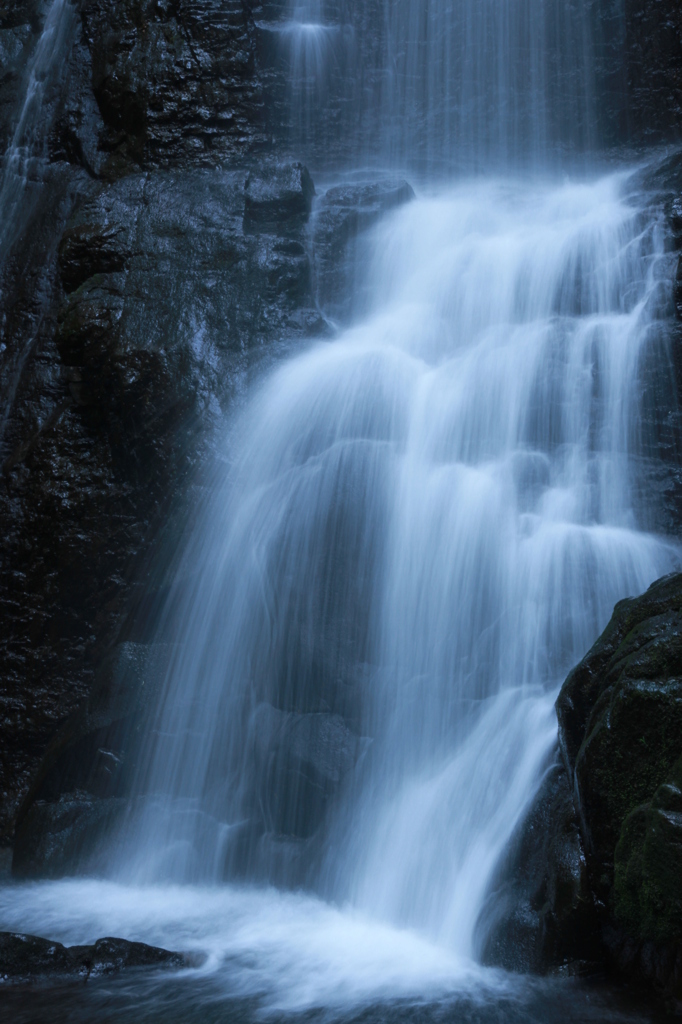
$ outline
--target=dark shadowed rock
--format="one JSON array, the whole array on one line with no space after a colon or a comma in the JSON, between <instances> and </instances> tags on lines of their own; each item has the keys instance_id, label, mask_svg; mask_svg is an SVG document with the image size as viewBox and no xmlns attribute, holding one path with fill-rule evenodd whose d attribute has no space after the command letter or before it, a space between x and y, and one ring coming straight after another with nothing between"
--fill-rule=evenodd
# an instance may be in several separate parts
<instances>
[{"instance_id":1,"label":"dark shadowed rock","mask_svg":"<svg viewBox=\"0 0 682 1024\"><path fill-rule=\"evenodd\" d=\"M366 276L367 262L360 259L356 243L360 235L387 213L416 198L411 185L403 179L388 178L372 182L343 184L327 190L316 205L312 223L312 241L315 260L316 294L320 306L330 317L340 321L347 320L351 311L353 292L362 291L362 277Z\"/></svg>"},{"instance_id":2,"label":"dark shadowed rock","mask_svg":"<svg viewBox=\"0 0 682 1024\"><path fill-rule=\"evenodd\" d=\"M98 148L108 153L107 174L117 174L134 164L147 166L212 165L242 155L265 141L261 125L261 89L255 51L255 31L252 6L247 0L182 0L172 3L159 3L154 0L81 0L83 28L92 66L92 87L104 124Z\"/></svg>"},{"instance_id":3,"label":"dark shadowed rock","mask_svg":"<svg viewBox=\"0 0 682 1024\"><path fill-rule=\"evenodd\" d=\"M557 702L561 746L573 782L593 892L604 908L605 939L616 966L677 998L682 994L682 891L679 880L682 816L682 573L658 580L643 596L619 602L607 628L586 657L568 676Z\"/></svg>"},{"instance_id":4,"label":"dark shadowed rock","mask_svg":"<svg viewBox=\"0 0 682 1024\"><path fill-rule=\"evenodd\" d=\"M118 799L98 799L85 792L73 792L54 802L38 801L33 802L17 826L13 854L12 873L17 878L60 877L73 873L89 863L97 845L116 824L126 807L126 801Z\"/></svg>"},{"instance_id":5,"label":"dark shadowed rock","mask_svg":"<svg viewBox=\"0 0 682 1024\"><path fill-rule=\"evenodd\" d=\"M151 716L155 713L169 662L175 649L173 645L123 642L106 658L87 701L68 721L52 742L18 814L12 868L16 877L60 876L94 863L92 857L104 833L114 827L124 813L143 749L142 744Z\"/></svg>"},{"instance_id":6,"label":"dark shadowed rock","mask_svg":"<svg viewBox=\"0 0 682 1024\"><path fill-rule=\"evenodd\" d=\"M649 195L651 207L660 211L668 233L666 254L660 266L660 284L655 298L660 329L640 352L638 380L640 415L638 426L640 441L640 456L633 465L633 495L640 524L646 530L678 536L682 529L682 413L678 396L682 393L682 306L679 283L682 279L682 224L680 198L682 194L682 152L674 149L666 158L653 160L632 177L631 184L635 191Z\"/></svg>"},{"instance_id":7,"label":"dark shadowed rock","mask_svg":"<svg viewBox=\"0 0 682 1024\"><path fill-rule=\"evenodd\" d=\"M593 969L603 956L598 914L590 888L582 842L566 769L556 764L548 772L528 814L511 843L479 923L483 937L483 962L519 972L545 973L558 970L574 973L585 973Z\"/></svg>"},{"instance_id":8,"label":"dark shadowed rock","mask_svg":"<svg viewBox=\"0 0 682 1024\"><path fill-rule=\"evenodd\" d=\"M281 234L300 231L305 225L309 217L315 192L314 184L307 169L300 163L279 165L260 167L249 174L245 184L244 231L249 234L259 232Z\"/></svg>"},{"instance_id":9,"label":"dark shadowed rock","mask_svg":"<svg viewBox=\"0 0 682 1024\"><path fill-rule=\"evenodd\" d=\"M310 264L302 224L296 230L287 219L287 234L243 234L245 172L198 171L192 174L132 174L115 183L92 183L68 223L55 258L54 304L22 378L7 423L5 469L0 488L0 515L6 539L0 574L0 597L8 626L2 638L4 672L0 697L7 711L0 719L4 759L0 771L7 797L4 828L8 831L49 741L91 689L94 678L120 635L125 615L137 599L143 554L161 526L172 531L174 499L181 496L193 471L210 450L211 438L250 374L275 355L284 338L290 344L326 328L312 297Z\"/></svg>"},{"instance_id":10,"label":"dark shadowed rock","mask_svg":"<svg viewBox=\"0 0 682 1024\"><path fill-rule=\"evenodd\" d=\"M259 704L250 725L253 739L257 793L256 799L263 815L263 831L305 839L313 835L321 825L327 805L337 792L344 778L355 766L368 741L351 732L342 716L329 714L300 714L280 710L268 704Z\"/></svg>"},{"instance_id":11,"label":"dark shadowed rock","mask_svg":"<svg viewBox=\"0 0 682 1024\"><path fill-rule=\"evenodd\" d=\"M640 143L679 140L682 135L682 11L676 0L626 0L621 31L625 30L626 77L628 130Z\"/></svg>"},{"instance_id":12,"label":"dark shadowed rock","mask_svg":"<svg viewBox=\"0 0 682 1024\"><path fill-rule=\"evenodd\" d=\"M115 938L102 938L92 945L66 947L60 943L21 933L0 932L0 983L19 984L62 980L83 982L95 977L114 974L133 968L160 969L180 969L191 965L191 957L141 943Z\"/></svg>"}]
</instances>

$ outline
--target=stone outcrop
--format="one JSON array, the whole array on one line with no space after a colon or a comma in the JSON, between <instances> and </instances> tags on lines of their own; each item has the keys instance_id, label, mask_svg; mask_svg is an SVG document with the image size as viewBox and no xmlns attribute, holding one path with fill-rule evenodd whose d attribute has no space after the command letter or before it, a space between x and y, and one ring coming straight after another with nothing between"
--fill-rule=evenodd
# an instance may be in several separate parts
<instances>
[{"instance_id":1,"label":"stone outcrop","mask_svg":"<svg viewBox=\"0 0 682 1024\"><path fill-rule=\"evenodd\" d=\"M668 142L682 140L682 11L676 0L625 0L624 16L620 26L613 26L625 35L626 70L626 102L624 106L624 134L636 140L639 144Z\"/></svg>"},{"instance_id":2,"label":"stone outcrop","mask_svg":"<svg viewBox=\"0 0 682 1024\"><path fill-rule=\"evenodd\" d=\"M115 938L103 938L91 945L65 947L61 943L30 935L0 931L0 985L24 985L48 981L76 981L85 982L92 978L117 974L130 968L163 969L179 969L194 965L191 957L142 943Z\"/></svg>"},{"instance_id":3,"label":"stone outcrop","mask_svg":"<svg viewBox=\"0 0 682 1024\"><path fill-rule=\"evenodd\" d=\"M583 843L567 771L560 762L551 765L529 812L515 836L493 883L486 908L479 923L483 959L485 963L518 972L543 973L557 971L578 975L589 973L599 966L603 956L598 909L591 889Z\"/></svg>"},{"instance_id":4,"label":"stone outcrop","mask_svg":"<svg viewBox=\"0 0 682 1024\"><path fill-rule=\"evenodd\" d=\"M680 881L682 831L682 575L678 574L659 580L641 597L619 602L607 629L566 681L557 702L562 752L571 776L594 896L603 908L604 939L609 957L618 969L656 985L675 1000L682 995L682 891Z\"/></svg>"},{"instance_id":5,"label":"stone outcrop","mask_svg":"<svg viewBox=\"0 0 682 1024\"><path fill-rule=\"evenodd\" d=\"M111 827L124 809L140 753L140 739L155 709L172 649L168 644L144 645L125 641L114 648L98 671L95 684L82 707L70 717L51 743L19 811L13 855L13 872L17 877L60 876L84 862L92 863L91 855L104 830Z\"/></svg>"},{"instance_id":6,"label":"stone outcrop","mask_svg":"<svg viewBox=\"0 0 682 1024\"><path fill-rule=\"evenodd\" d=\"M312 195L300 186L301 210L292 220L287 213L292 190L285 191L283 224L244 229L246 171L133 172L114 182L89 185L55 249L50 303L21 378L7 424L0 512L6 539L0 589L9 630L4 634L5 713L0 720L7 774L24 789L49 738L88 692L95 668L117 638L126 611L137 598L133 581L150 540L163 521L173 531L172 501L204 457L214 429L220 425L249 375L276 352L276 343L311 337L328 329L313 299L311 266L305 231ZM12 786L5 781L5 813L12 817Z\"/></svg>"},{"instance_id":7,"label":"stone outcrop","mask_svg":"<svg viewBox=\"0 0 682 1024\"><path fill-rule=\"evenodd\" d=\"M682 1006L682 667L682 573L660 579L645 594L616 604L611 622L585 658L569 673L557 701L561 758L550 769L528 815L520 827L491 894L488 913L481 920L484 960L513 970L578 974L610 971L624 979L654 989L676 1013Z\"/></svg>"},{"instance_id":8,"label":"stone outcrop","mask_svg":"<svg viewBox=\"0 0 682 1024\"><path fill-rule=\"evenodd\" d=\"M0 664L0 842L11 843L16 817L48 746L75 710L84 706L116 642L146 640L145 625L167 583L146 556L163 523L169 545L177 539L188 509L181 500L248 380L287 347L330 330L315 301L308 227L315 186L302 165L284 161L270 139L268 155L255 156L264 142L255 5L245 2L117 2L82 0L38 131L48 140L23 199L17 241L0 268L0 397L2 401L0 507L3 548L0 564ZM0 6L0 136L6 145L22 97L23 72L50 5L40 0ZM276 4L267 16L281 16Z\"/></svg>"}]
</instances>

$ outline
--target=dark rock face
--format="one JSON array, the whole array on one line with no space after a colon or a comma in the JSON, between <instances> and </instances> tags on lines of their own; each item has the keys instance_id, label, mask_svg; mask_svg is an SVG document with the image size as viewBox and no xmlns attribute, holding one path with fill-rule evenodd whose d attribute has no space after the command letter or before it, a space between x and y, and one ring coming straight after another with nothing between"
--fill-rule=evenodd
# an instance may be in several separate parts
<instances>
[{"instance_id":1,"label":"dark rock face","mask_svg":"<svg viewBox=\"0 0 682 1024\"><path fill-rule=\"evenodd\" d=\"M6 713L0 724L3 739L6 828L10 830L18 787L24 790L50 737L88 692L95 668L117 637L125 611L136 598L133 580L147 544L171 511L171 500L206 453L212 430L221 423L249 373L285 339L289 344L327 329L313 301L304 209L291 222L292 185L288 182L282 199L283 221L257 233L244 233L246 171L131 174L114 183L90 185L55 252L49 313L22 375L5 433L6 452L0 514L6 539L0 589L10 629L3 637ZM24 711L29 692L32 714ZM300 202L309 202L301 184Z\"/></svg>"},{"instance_id":2,"label":"dark rock face","mask_svg":"<svg viewBox=\"0 0 682 1024\"><path fill-rule=\"evenodd\" d=\"M358 250L357 242L363 232L385 215L416 198L411 185L403 179L389 178L381 180L363 183L350 183L330 188L321 198L314 211L311 229L315 271L315 292L320 308L332 319L342 323L348 321L354 305L363 298L362 280L367 261Z\"/></svg>"},{"instance_id":3,"label":"dark rock face","mask_svg":"<svg viewBox=\"0 0 682 1024\"><path fill-rule=\"evenodd\" d=\"M638 385L640 400L640 417L637 426L640 457L632 466L633 497L635 509L641 529L676 536L682 531L682 416L679 399L682 392L682 305L679 285L682 248L682 219L677 211L682 193L682 154L674 151L669 157L654 161L631 178L631 186L641 202L642 193L648 196L651 208L659 211L667 233L667 252L661 265L660 284L655 298L657 327L640 354Z\"/></svg>"},{"instance_id":4,"label":"dark rock face","mask_svg":"<svg viewBox=\"0 0 682 1024\"><path fill-rule=\"evenodd\" d=\"M658 581L641 597L620 602L607 629L581 663L569 674L557 702L562 752L572 778L592 888L603 909L606 944L617 967L657 985L678 998L682 981L682 907L679 877L681 823L682 707L682 575L676 574Z\"/></svg>"},{"instance_id":5,"label":"dark rock face","mask_svg":"<svg viewBox=\"0 0 682 1024\"><path fill-rule=\"evenodd\" d=\"M38 801L32 805L24 818L20 819L16 832L12 866L13 876L21 878L62 877L80 868L93 866L92 858L99 842L121 821L127 802L121 799L100 799L82 790L61 796L56 802ZM98 751L100 763L114 758L109 751Z\"/></svg>"},{"instance_id":6,"label":"dark rock face","mask_svg":"<svg viewBox=\"0 0 682 1024\"><path fill-rule=\"evenodd\" d=\"M307 221L311 211L315 188L307 168L300 164L265 166L250 173L245 184L244 230L248 233L269 232L277 234L287 234L292 231L297 232Z\"/></svg>"},{"instance_id":7,"label":"dark rock face","mask_svg":"<svg viewBox=\"0 0 682 1024\"><path fill-rule=\"evenodd\" d=\"M187 956L144 944L116 938L102 938L92 945L66 947L60 943L29 935L0 931L0 984L23 984L59 980L86 981L90 978L118 973L123 970L134 968L179 969L191 965Z\"/></svg>"},{"instance_id":8,"label":"dark rock face","mask_svg":"<svg viewBox=\"0 0 682 1024\"><path fill-rule=\"evenodd\" d=\"M18 877L59 876L86 862L92 866L92 854L104 832L112 828L124 811L140 753L140 739L155 708L172 648L167 645L146 645L124 642L114 649L98 672L95 685L83 707L70 718L49 747L36 778L19 811L13 857L13 874Z\"/></svg>"},{"instance_id":9,"label":"dark rock face","mask_svg":"<svg viewBox=\"0 0 682 1024\"><path fill-rule=\"evenodd\" d=\"M679 140L682 134L682 11L676 0L626 0L624 14L627 90L627 133L640 143Z\"/></svg>"},{"instance_id":10,"label":"dark rock face","mask_svg":"<svg viewBox=\"0 0 682 1024\"><path fill-rule=\"evenodd\" d=\"M253 4L246 0L178 0L171 2L147 0L81 0L83 34L92 62L92 87L104 124L98 147L108 153L107 172L132 162L149 166L167 166L182 163L209 166L241 154L265 140L259 127L261 98L256 66Z\"/></svg>"},{"instance_id":11,"label":"dark rock face","mask_svg":"<svg viewBox=\"0 0 682 1024\"><path fill-rule=\"evenodd\" d=\"M588 972L601 960L602 952L598 913L590 887L582 840L567 773L562 765L556 763L550 769L531 809L511 845L504 863L500 868L479 926L484 935L482 958L485 963L520 972L543 973L560 970L573 974Z\"/></svg>"}]
</instances>

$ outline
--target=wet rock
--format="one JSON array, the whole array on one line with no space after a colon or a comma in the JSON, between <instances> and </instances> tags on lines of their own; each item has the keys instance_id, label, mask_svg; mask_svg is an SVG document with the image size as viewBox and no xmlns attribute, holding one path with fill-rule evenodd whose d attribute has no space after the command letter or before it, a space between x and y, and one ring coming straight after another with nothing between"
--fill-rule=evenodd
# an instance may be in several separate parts
<instances>
[{"instance_id":1,"label":"wet rock","mask_svg":"<svg viewBox=\"0 0 682 1024\"><path fill-rule=\"evenodd\" d=\"M632 177L631 186L635 192L649 194L651 207L659 210L667 236L667 251L657 270L659 285L653 299L662 328L640 354L638 387L640 410L639 424L640 456L633 464L633 499L639 523L646 530L678 536L682 528L682 474L680 456L682 452L682 415L678 396L682 393L682 307L679 284L682 279L682 204L682 154L675 150L663 159L655 159Z\"/></svg>"},{"instance_id":2,"label":"wet rock","mask_svg":"<svg viewBox=\"0 0 682 1024\"><path fill-rule=\"evenodd\" d=\"M75 792L63 796L53 803L39 800L32 803L17 826L12 861L12 875L17 878L62 877L84 868L96 868L91 859L99 843L114 827L125 811L126 801L119 799L97 799L85 792Z\"/></svg>"},{"instance_id":3,"label":"wet rock","mask_svg":"<svg viewBox=\"0 0 682 1024\"><path fill-rule=\"evenodd\" d=\"M80 220L70 226L63 234L59 248L59 269L61 280L67 293L73 292L96 274L105 274L124 270L131 254L127 244L127 237L121 237L125 231L128 236L125 225L94 224L85 220Z\"/></svg>"},{"instance_id":4,"label":"wet rock","mask_svg":"<svg viewBox=\"0 0 682 1024\"><path fill-rule=\"evenodd\" d=\"M512 842L493 886L478 927L484 962L518 972L545 973L559 970L581 975L594 969L603 958L598 913L590 887L582 841L566 769L556 763L550 770L527 815Z\"/></svg>"},{"instance_id":5,"label":"wet rock","mask_svg":"<svg viewBox=\"0 0 682 1024\"><path fill-rule=\"evenodd\" d=\"M680 789L682 764L678 762L673 769L671 781L659 786L650 802L637 807L624 818L614 856L614 885L613 892L614 918L631 934L644 936L657 947L679 941L682 936L682 793Z\"/></svg>"},{"instance_id":6,"label":"wet rock","mask_svg":"<svg viewBox=\"0 0 682 1024\"><path fill-rule=\"evenodd\" d=\"M260 704L255 712L250 726L253 738L258 792L255 799L263 815L263 827L265 832L305 839L313 835L322 823L328 802L337 792L344 778L355 766L366 747L368 741L354 734L341 716L330 714L299 714L280 710L268 704Z\"/></svg>"},{"instance_id":7,"label":"wet rock","mask_svg":"<svg viewBox=\"0 0 682 1024\"><path fill-rule=\"evenodd\" d=\"M70 980L86 981L90 978L118 973L133 968L180 969L190 965L192 958L160 948L116 938L103 938L91 945L66 947L60 943L21 933L0 932L0 984L25 984L39 981Z\"/></svg>"},{"instance_id":8,"label":"wet rock","mask_svg":"<svg viewBox=\"0 0 682 1024\"><path fill-rule=\"evenodd\" d=\"M6 835L51 739L91 690L112 647L120 640L126 613L144 601L151 608L157 583L142 566L152 538L163 528L168 539L179 535L186 512L181 500L191 474L210 453L213 437L251 373L275 357L284 338L290 346L326 327L312 298L310 259L303 230L288 226L288 235L243 233L245 171L132 174L114 183L90 183L67 224L58 251L55 240L50 314L39 319L41 335L26 366L7 422L5 472L0 489L0 518L7 538L0 573L0 595L10 627L0 641L3 649L0 730L5 758L0 778L8 797L4 806ZM84 751L87 778L96 750L112 741L102 739Z\"/></svg>"},{"instance_id":9,"label":"wet rock","mask_svg":"<svg viewBox=\"0 0 682 1024\"><path fill-rule=\"evenodd\" d=\"M156 707L169 662L174 652L174 645L158 644L148 645L126 641L116 646L105 660L98 673L96 682L83 705L68 721L52 742L17 817L20 824L34 801L59 801L66 793L79 792L97 798L108 798L125 794L135 770L135 742Z\"/></svg>"},{"instance_id":10,"label":"wet rock","mask_svg":"<svg viewBox=\"0 0 682 1024\"><path fill-rule=\"evenodd\" d=\"M628 131L639 143L679 140L682 132L682 12L676 0L626 0L623 20L626 73Z\"/></svg>"},{"instance_id":11,"label":"wet rock","mask_svg":"<svg viewBox=\"0 0 682 1024\"><path fill-rule=\"evenodd\" d=\"M98 146L109 153L107 174L117 174L134 164L148 166L211 165L244 154L265 141L260 125L261 90L255 60L255 29L251 4L243 0L181 0L175 3L141 0L83 0L81 7L84 36L92 59L92 86L105 126Z\"/></svg>"},{"instance_id":12,"label":"wet rock","mask_svg":"<svg viewBox=\"0 0 682 1024\"><path fill-rule=\"evenodd\" d=\"M249 174L245 186L245 200L243 224L245 233L251 234L259 232L286 235L292 232L300 232L306 224L311 211L315 188L307 168L298 163L288 165L262 166Z\"/></svg>"},{"instance_id":13,"label":"wet rock","mask_svg":"<svg viewBox=\"0 0 682 1024\"><path fill-rule=\"evenodd\" d=\"M143 741L148 735L149 724L157 708L168 665L175 651L174 645L124 642L116 647L106 659L98 674L96 683L83 706L69 719L51 743L18 813L12 864L14 877L58 877L85 869L95 870L110 858L115 842L116 825L122 820L145 747ZM106 832L111 836L100 851L98 845Z\"/></svg>"},{"instance_id":14,"label":"wet rock","mask_svg":"<svg viewBox=\"0 0 682 1024\"><path fill-rule=\"evenodd\" d=\"M674 574L655 583L643 596L619 602L607 628L585 658L568 676L557 702L562 751L572 779L593 893L604 909L605 938L616 966L675 994L679 987L678 960L682 942L682 897L678 876L682 803L680 796L682 753L682 574Z\"/></svg>"},{"instance_id":15,"label":"wet rock","mask_svg":"<svg viewBox=\"0 0 682 1024\"><path fill-rule=\"evenodd\" d=\"M312 243L315 260L316 294L321 308L333 319L342 322L348 319L351 311L351 295L362 291L362 282L367 266L367 259L361 260L357 243L360 235L387 213L414 199L415 195L411 185L403 179L388 178L372 182L343 184L327 190L316 205L312 226Z\"/></svg>"}]
</instances>

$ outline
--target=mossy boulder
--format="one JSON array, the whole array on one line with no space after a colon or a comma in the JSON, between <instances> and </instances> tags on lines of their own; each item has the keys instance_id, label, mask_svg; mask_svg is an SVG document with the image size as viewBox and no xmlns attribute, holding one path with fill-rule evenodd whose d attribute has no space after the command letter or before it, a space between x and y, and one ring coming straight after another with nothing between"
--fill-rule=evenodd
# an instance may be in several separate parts
<instances>
[{"instance_id":1,"label":"mossy boulder","mask_svg":"<svg viewBox=\"0 0 682 1024\"><path fill-rule=\"evenodd\" d=\"M637 973L669 991L677 991L682 975L675 966L682 943L682 574L673 574L653 584L643 596L619 602L606 630L580 664L569 674L557 701L560 743L573 785L593 891L603 907L604 935L617 966Z\"/></svg>"},{"instance_id":2,"label":"mossy boulder","mask_svg":"<svg viewBox=\"0 0 682 1024\"><path fill-rule=\"evenodd\" d=\"M634 809L623 821L614 859L613 907L616 920L634 934L657 945L679 943L682 938L682 762L678 762L673 771L673 779L657 788L653 800Z\"/></svg>"}]
</instances>

